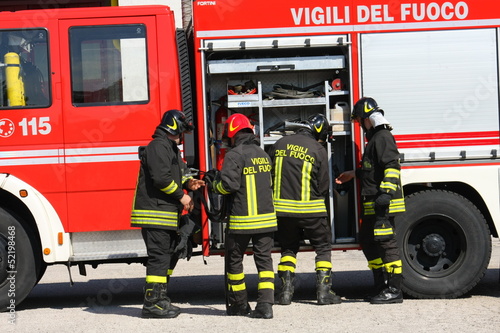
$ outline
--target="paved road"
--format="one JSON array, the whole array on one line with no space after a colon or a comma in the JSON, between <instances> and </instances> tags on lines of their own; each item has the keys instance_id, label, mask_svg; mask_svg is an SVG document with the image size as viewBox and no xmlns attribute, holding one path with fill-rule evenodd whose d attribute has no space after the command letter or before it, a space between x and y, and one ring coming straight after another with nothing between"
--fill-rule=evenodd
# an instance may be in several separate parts
<instances>
[{"instance_id":1,"label":"paved road","mask_svg":"<svg viewBox=\"0 0 500 333\"><path fill-rule=\"evenodd\" d=\"M179 265L169 287L169 295L175 304L181 307L182 312L175 320L141 319L142 291L145 269L142 265L113 264L100 266L96 269L87 268L87 276L80 276L76 267L70 268L75 284L70 287L67 267L63 266L49 266L45 275L29 296L15 311L16 324L9 324L9 313L0 313L0 332L7 332L156 332L229 332L233 333L258 332L312 332L316 333L341 332L500 332L500 241L495 239L490 267L480 284L464 297L452 300L424 300L406 299L403 304L389 305L371 305L362 301L362 295L369 291L371 274L367 269L361 251L333 252L334 274L334 288L345 300L341 305L319 306L315 304L315 279L312 253L299 253L298 282L296 301L289 306L275 306L273 320L260 320L242 317L225 317L223 262L221 257L208 257L205 266L201 257L193 257L189 262L183 261ZM257 279L252 257L245 257L245 265L252 306L254 306ZM278 256L274 255L274 261L278 263Z\"/></svg>"}]
</instances>

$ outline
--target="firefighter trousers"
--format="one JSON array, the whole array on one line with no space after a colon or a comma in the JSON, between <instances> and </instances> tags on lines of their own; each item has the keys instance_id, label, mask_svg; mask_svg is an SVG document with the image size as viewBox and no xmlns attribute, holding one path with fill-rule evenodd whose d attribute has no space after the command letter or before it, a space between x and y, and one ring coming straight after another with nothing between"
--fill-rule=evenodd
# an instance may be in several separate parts
<instances>
[{"instance_id":1,"label":"firefighter trousers","mask_svg":"<svg viewBox=\"0 0 500 333\"><path fill-rule=\"evenodd\" d=\"M291 266L286 269L295 272L296 258L300 246L300 242L305 238L309 240L314 249L316 254L315 261L318 269L318 263L331 263L331 228L326 217L299 218L285 217L278 217L278 228L277 237L281 247L281 260L280 265ZM291 257L294 259L288 260L283 259ZM280 266L277 270L280 271Z\"/></svg>"},{"instance_id":2,"label":"firefighter trousers","mask_svg":"<svg viewBox=\"0 0 500 333\"><path fill-rule=\"evenodd\" d=\"M167 277L170 275L178 260L177 256L173 254L176 243L177 235L176 231L156 228L142 228L141 232L146 245L148 258L146 268L146 283L167 283Z\"/></svg>"},{"instance_id":3,"label":"firefighter trousers","mask_svg":"<svg viewBox=\"0 0 500 333\"><path fill-rule=\"evenodd\" d=\"M388 264L398 262L400 262L400 254L397 242L395 236L393 239L386 241L374 241L374 227L376 216L374 215L364 215L360 229L359 236L360 244L364 254L368 262L371 263L380 258L383 264ZM389 217L389 220L395 231L394 217Z\"/></svg>"},{"instance_id":4,"label":"firefighter trousers","mask_svg":"<svg viewBox=\"0 0 500 333\"><path fill-rule=\"evenodd\" d=\"M273 237L273 233L247 234L238 234L226 233L225 248L225 264L227 283L227 296L229 305L236 304L244 304L248 302L247 293L243 269L243 258L249 244L252 240L252 246L253 254L259 277L257 303L269 303L274 304L274 275L271 251L274 242Z\"/></svg>"}]
</instances>

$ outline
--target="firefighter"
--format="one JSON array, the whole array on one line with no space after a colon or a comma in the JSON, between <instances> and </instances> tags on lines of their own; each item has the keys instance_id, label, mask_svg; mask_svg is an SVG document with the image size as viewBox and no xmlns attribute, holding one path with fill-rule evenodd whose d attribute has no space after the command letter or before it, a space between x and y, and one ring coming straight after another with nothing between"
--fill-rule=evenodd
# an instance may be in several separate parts
<instances>
[{"instance_id":1,"label":"firefighter","mask_svg":"<svg viewBox=\"0 0 500 333\"><path fill-rule=\"evenodd\" d=\"M281 258L278 267L278 276L282 282L279 294L278 304L285 305L291 304L294 290L295 271L297 264L297 255L303 235L308 238L316 253L315 262L317 297L318 304L340 304L342 299L331 290L331 272L332 268L331 257L331 231L325 202L329 189L329 173L327 152L322 143L325 143L329 134L329 122L323 114L318 114L310 117L293 135L283 137L276 142L269 152L273 162L274 202L278 220L278 241L281 246Z\"/></svg>"},{"instance_id":2,"label":"firefighter","mask_svg":"<svg viewBox=\"0 0 500 333\"><path fill-rule=\"evenodd\" d=\"M336 179L336 184L341 184L356 177L360 178L361 194L363 201L363 216L359 236L360 243L364 254L373 273L375 286L373 296L368 298L372 304L399 303L403 302L401 287L402 279L402 264L395 235L394 215L405 212L405 204L401 184L399 154L394 137L391 132L392 128L384 116L384 111L379 107L374 99L369 97L362 97L354 106L351 117L353 121L358 122L364 131L368 142L363 155L360 168L342 173Z\"/></svg>"},{"instance_id":3,"label":"firefighter","mask_svg":"<svg viewBox=\"0 0 500 333\"><path fill-rule=\"evenodd\" d=\"M191 197L182 189L195 190L204 185L204 181L185 176L187 168L181 157L180 152L177 146L182 142L183 133L193 130L192 124L187 121L185 115L180 110L168 110L163 116L153 135L153 139L140 154L140 168L131 217L131 227L141 227L143 237L147 250L148 258L146 268L146 278L144 302L142 316L146 318L174 318L180 313L180 309L172 304L167 295L167 277L179 257L184 257L186 253L184 238L186 233L186 223L181 227L181 242L177 245L178 236L177 232L182 210L192 211L193 203ZM186 222L190 219L182 218Z\"/></svg>"},{"instance_id":4,"label":"firefighter","mask_svg":"<svg viewBox=\"0 0 500 333\"><path fill-rule=\"evenodd\" d=\"M254 318L260 318L269 319L273 317L272 305L274 304L274 274L271 254L274 233L277 229L276 216L272 200L271 167L271 160L265 151L260 147L253 131L253 126L245 115L237 113L230 116L224 124L224 138L232 148L226 153L220 173L212 184L214 192L229 196L231 203L225 239L225 258L227 285L227 314L231 316L244 316L249 315ZM245 276L243 270L243 258L250 241L252 242L253 254L258 273L258 293L257 304L253 312L248 303Z\"/></svg>"}]
</instances>

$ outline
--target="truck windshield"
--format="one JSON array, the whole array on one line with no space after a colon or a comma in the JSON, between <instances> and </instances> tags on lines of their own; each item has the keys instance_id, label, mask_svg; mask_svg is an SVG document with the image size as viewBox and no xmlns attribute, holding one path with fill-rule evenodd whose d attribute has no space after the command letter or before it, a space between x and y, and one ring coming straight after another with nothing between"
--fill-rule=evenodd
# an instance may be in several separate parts
<instances>
[{"instance_id":1,"label":"truck windshield","mask_svg":"<svg viewBox=\"0 0 500 333\"><path fill-rule=\"evenodd\" d=\"M116 104L139 103L146 103L149 99L147 73L146 30L144 25L137 24L129 25L90 26L80 27L71 27L70 32L72 92L72 101L75 106L82 106Z\"/></svg>"},{"instance_id":2,"label":"truck windshield","mask_svg":"<svg viewBox=\"0 0 500 333\"><path fill-rule=\"evenodd\" d=\"M43 29L25 29L21 30L0 30L0 80L1 84L0 103L0 108L18 108L47 107L50 105L49 80L49 69L47 39L47 31Z\"/></svg>"}]
</instances>

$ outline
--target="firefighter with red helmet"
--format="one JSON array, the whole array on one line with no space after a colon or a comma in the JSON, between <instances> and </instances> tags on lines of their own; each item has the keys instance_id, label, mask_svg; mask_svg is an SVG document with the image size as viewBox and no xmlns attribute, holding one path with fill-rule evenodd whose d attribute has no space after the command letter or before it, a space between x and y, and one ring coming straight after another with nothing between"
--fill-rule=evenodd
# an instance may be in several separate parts
<instances>
[{"instance_id":1,"label":"firefighter with red helmet","mask_svg":"<svg viewBox=\"0 0 500 333\"><path fill-rule=\"evenodd\" d=\"M273 245L273 234L277 229L277 221L272 199L271 168L271 161L267 153L260 147L253 131L253 126L245 115L237 113L230 116L226 121L224 127L224 139L230 142L231 149L226 153L221 170L212 184L214 192L229 196L232 201L226 229L225 246L225 258L227 285L227 314L233 316L245 316L250 314L251 317L269 319L273 317L272 306L274 302L274 276L271 252ZM258 273L258 293L257 304L253 312L248 303L243 266L243 257L251 240L254 258Z\"/></svg>"},{"instance_id":2,"label":"firefighter with red helmet","mask_svg":"<svg viewBox=\"0 0 500 333\"><path fill-rule=\"evenodd\" d=\"M328 121L324 115L318 114L312 116L300 126L293 135L285 136L277 141L269 152L273 162L274 202L278 219L278 240L281 246L281 258L278 267L278 275L282 283L278 303L282 305L291 305L294 289L294 282L297 263L297 255L303 234L309 240L316 253L315 261L317 296L317 301L319 305L341 303L341 298L331 290L331 272L332 268L331 257L331 228L327 218L328 214L325 202L329 189L329 173L327 152L322 143L326 142L329 132L330 126Z\"/></svg>"},{"instance_id":3,"label":"firefighter with red helmet","mask_svg":"<svg viewBox=\"0 0 500 333\"><path fill-rule=\"evenodd\" d=\"M177 244L179 223L182 209L191 211L193 207L193 202L191 198L183 189L195 190L204 185L204 181L186 176L186 166L181 157L178 146L182 141L183 133L192 131L194 127L187 120L183 112L176 110L168 110L163 116L153 135L153 139L140 154L140 168L131 216L131 227L142 227L142 234L147 250L148 257L146 269L146 280L144 301L142 316L146 318L174 318L180 313L180 309L172 304L167 296L167 284L169 272L177 258L176 254L182 253L186 250ZM187 242L180 242L184 247Z\"/></svg>"},{"instance_id":4,"label":"firefighter with red helmet","mask_svg":"<svg viewBox=\"0 0 500 333\"><path fill-rule=\"evenodd\" d=\"M354 106L351 117L353 121L358 122L366 134L367 144L362 159L360 168L342 173L336 178L336 183L341 184L356 177L360 179L363 204L363 217L359 237L363 252L373 273L375 287L374 296L368 298L372 304L401 303L403 299L401 288L402 278L402 264L397 243L394 232L394 216L405 212L405 203L401 184L399 154L394 137L391 133L392 127L384 116L384 112L372 97L362 97Z\"/></svg>"}]
</instances>

